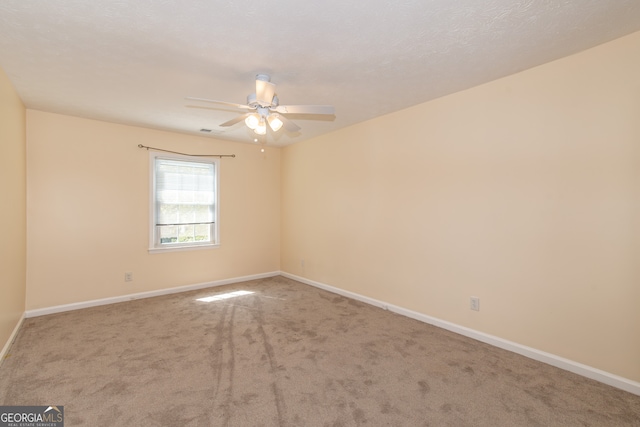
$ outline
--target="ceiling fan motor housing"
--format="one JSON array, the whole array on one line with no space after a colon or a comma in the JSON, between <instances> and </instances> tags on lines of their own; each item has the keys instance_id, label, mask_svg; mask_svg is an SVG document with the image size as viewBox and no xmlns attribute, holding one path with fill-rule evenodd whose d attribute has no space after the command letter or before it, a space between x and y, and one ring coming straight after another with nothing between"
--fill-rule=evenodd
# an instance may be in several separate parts
<instances>
[{"instance_id":1,"label":"ceiling fan motor housing","mask_svg":"<svg viewBox=\"0 0 640 427\"><path fill-rule=\"evenodd\" d=\"M277 96L274 95L274 96L271 103L263 105L262 106L260 102L258 102L257 97L255 93L247 95L247 105L248 105L253 108L261 107L270 108L274 108L278 106L279 102Z\"/></svg>"},{"instance_id":2,"label":"ceiling fan motor housing","mask_svg":"<svg viewBox=\"0 0 640 427\"><path fill-rule=\"evenodd\" d=\"M254 92L253 94L249 94L247 97L247 105L252 106L250 107L255 108L258 106L256 94Z\"/></svg>"}]
</instances>

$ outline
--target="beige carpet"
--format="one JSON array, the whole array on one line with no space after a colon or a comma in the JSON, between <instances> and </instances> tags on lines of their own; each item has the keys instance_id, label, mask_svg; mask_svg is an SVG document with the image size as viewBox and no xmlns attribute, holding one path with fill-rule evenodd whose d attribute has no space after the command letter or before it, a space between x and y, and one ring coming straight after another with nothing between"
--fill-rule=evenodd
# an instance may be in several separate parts
<instances>
[{"instance_id":1,"label":"beige carpet","mask_svg":"<svg viewBox=\"0 0 640 427\"><path fill-rule=\"evenodd\" d=\"M640 426L640 397L422 323L284 278L278 277L232 285L27 319L0 370L0 405L64 405L67 426L503 426ZM241 290L255 293L206 303L196 299Z\"/></svg>"}]
</instances>

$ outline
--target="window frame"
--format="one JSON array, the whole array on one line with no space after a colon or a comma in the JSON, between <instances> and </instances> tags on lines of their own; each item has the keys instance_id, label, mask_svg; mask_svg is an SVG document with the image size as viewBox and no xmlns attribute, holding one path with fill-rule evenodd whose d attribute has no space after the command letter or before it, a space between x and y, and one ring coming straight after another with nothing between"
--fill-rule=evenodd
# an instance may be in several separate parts
<instances>
[{"instance_id":1,"label":"window frame","mask_svg":"<svg viewBox=\"0 0 640 427\"><path fill-rule=\"evenodd\" d=\"M208 249L215 248L220 246L220 231L219 227L220 209L220 161L218 158L206 157L195 157L190 156L149 150L149 234L148 249L149 253L161 253L177 251ZM168 244L157 243L156 232L156 161L157 159L198 163L212 164L214 169L214 223L212 229L214 242L188 242Z\"/></svg>"}]
</instances>

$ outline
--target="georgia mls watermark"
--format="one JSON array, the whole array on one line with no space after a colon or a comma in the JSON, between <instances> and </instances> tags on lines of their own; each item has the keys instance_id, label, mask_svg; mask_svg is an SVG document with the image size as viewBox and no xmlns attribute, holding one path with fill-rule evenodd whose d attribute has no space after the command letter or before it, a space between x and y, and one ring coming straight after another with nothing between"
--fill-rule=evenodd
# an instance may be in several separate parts
<instances>
[{"instance_id":1,"label":"georgia mls watermark","mask_svg":"<svg viewBox=\"0 0 640 427\"><path fill-rule=\"evenodd\" d=\"M0 406L0 427L64 427L64 406Z\"/></svg>"}]
</instances>

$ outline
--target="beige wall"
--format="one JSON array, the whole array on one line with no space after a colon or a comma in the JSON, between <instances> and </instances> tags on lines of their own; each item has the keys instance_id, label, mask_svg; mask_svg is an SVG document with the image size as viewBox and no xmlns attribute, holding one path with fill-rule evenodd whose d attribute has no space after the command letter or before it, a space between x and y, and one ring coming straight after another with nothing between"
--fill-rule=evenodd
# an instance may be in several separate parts
<instances>
[{"instance_id":1,"label":"beige wall","mask_svg":"<svg viewBox=\"0 0 640 427\"><path fill-rule=\"evenodd\" d=\"M27 110L27 150L28 174L27 309L34 309L263 273L279 271L280 205L280 149L269 148L264 156L256 145L225 142L210 138L177 134L35 111ZM236 159L221 159L220 248L156 254L148 254L149 188L148 151L137 148L138 144L191 153L236 154ZM124 272L133 272L134 282L124 282Z\"/></svg>"},{"instance_id":2,"label":"beige wall","mask_svg":"<svg viewBox=\"0 0 640 427\"><path fill-rule=\"evenodd\" d=\"M3 228L0 248L0 350L4 347L25 310L26 264L26 132L25 109L21 101L3 70L0 68L0 192L2 199L0 210L0 222Z\"/></svg>"},{"instance_id":3,"label":"beige wall","mask_svg":"<svg viewBox=\"0 0 640 427\"><path fill-rule=\"evenodd\" d=\"M282 163L282 270L516 342L640 382L640 110L640 32L594 49L462 92L283 149ZM469 296L480 297L480 312L469 310Z\"/></svg>"}]
</instances>

